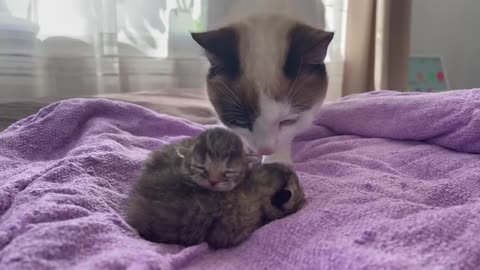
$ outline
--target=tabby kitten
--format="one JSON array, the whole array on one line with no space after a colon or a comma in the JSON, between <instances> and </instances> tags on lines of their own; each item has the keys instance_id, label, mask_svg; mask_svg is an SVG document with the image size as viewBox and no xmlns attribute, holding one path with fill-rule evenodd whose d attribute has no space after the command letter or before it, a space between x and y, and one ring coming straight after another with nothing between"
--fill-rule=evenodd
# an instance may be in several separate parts
<instances>
[{"instance_id":1,"label":"tabby kitten","mask_svg":"<svg viewBox=\"0 0 480 270\"><path fill-rule=\"evenodd\" d=\"M159 151L154 151L146 162L140 179L134 187L129 197L127 213L127 222L138 231L143 238L156 242L187 245L194 245L203 241L206 233L215 219L221 215L221 201L224 197L222 192L231 190L244 180L247 167L242 143L239 137L226 129L217 128L205 131L196 138L187 139L179 143L166 146Z\"/></svg>"},{"instance_id":2,"label":"tabby kitten","mask_svg":"<svg viewBox=\"0 0 480 270\"><path fill-rule=\"evenodd\" d=\"M177 154L183 157L182 170L184 174L189 175L194 182L200 186L215 191L227 191L231 190L245 178L245 173L249 162L245 153L243 144L240 138L232 132L222 128L213 128L202 133L194 140L186 140L182 148L178 148Z\"/></svg>"},{"instance_id":3,"label":"tabby kitten","mask_svg":"<svg viewBox=\"0 0 480 270\"><path fill-rule=\"evenodd\" d=\"M225 195L224 201L222 204L222 216L215 220L209 230L206 236L206 241L212 249L225 248L235 246L241 243L249 237L255 230L271 221L285 217L298 211L305 203L305 199L303 191L296 174L286 166L278 163L272 163L258 166L251 170L247 179L243 182L234 190Z\"/></svg>"},{"instance_id":4,"label":"tabby kitten","mask_svg":"<svg viewBox=\"0 0 480 270\"><path fill-rule=\"evenodd\" d=\"M260 155L267 156L266 161L276 161L286 163L291 163L290 149L293 138L301 132L310 127L326 95L328 79L324 61L328 47L335 34L321 30L281 15L256 15L215 30L192 34L193 39L204 49L211 64L206 80L208 96L215 110L224 124L245 139L248 144Z\"/></svg>"}]
</instances>

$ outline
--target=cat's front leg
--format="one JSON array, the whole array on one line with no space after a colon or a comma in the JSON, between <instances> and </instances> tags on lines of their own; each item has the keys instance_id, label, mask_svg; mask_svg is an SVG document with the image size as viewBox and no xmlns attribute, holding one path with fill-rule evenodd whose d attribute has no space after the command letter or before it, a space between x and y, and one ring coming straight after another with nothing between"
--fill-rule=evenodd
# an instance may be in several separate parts
<instances>
[{"instance_id":1,"label":"cat's front leg","mask_svg":"<svg viewBox=\"0 0 480 270\"><path fill-rule=\"evenodd\" d=\"M281 163L287 165L293 165L293 163L291 159L291 142L289 142L284 144L280 144L280 149L279 149L273 154L269 156L264 156L262 162L265 163L272 163L276 162Z\"/></svg>"}]
</instances>

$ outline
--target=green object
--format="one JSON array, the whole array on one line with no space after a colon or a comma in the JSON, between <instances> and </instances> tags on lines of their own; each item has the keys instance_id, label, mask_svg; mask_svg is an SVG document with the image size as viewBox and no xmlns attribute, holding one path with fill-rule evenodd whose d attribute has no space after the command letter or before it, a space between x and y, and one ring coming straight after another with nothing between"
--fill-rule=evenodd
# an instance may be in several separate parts
<instances>
[{"instance_id":1,"label":"green object","mask_svg":"<svg viewBox=\"0 0 480 270\"><path fill-rule=\"evenodd\" d=\"M201 14L199 19L195 20L194 21L192 29L193 32L202 32L207 30L207 26L208 6L208 0L202 0L200 6L201 4Z\"/></svg>"},{"instance_id":2,"label":"green object","mask_svg":"<svg viewBox=\"0 0 480 270\"><path fill-rule=\"evenodd\" d=\"M436 74L434 72L430 72L429 75L429 79L431 83L435 83L436 81Z\"/></svg>"},{"instance_id":3,"label":"green object","mask_svg":"<svg viewBox=\"0 0 480 270\"><path fill-rule=\"evenodd\" d=\"M169 23L170 27L169 32L182 35L186 35L189 31L195 32L199 32L206 31L207 25L207 13L208 9L207 4L208 0L201 0L199 4L200 6L200 16L196 19L193 18L193 0L188 0L186 1L177 1L177 8L171 10Z\"/></svg>"}]
</instances>

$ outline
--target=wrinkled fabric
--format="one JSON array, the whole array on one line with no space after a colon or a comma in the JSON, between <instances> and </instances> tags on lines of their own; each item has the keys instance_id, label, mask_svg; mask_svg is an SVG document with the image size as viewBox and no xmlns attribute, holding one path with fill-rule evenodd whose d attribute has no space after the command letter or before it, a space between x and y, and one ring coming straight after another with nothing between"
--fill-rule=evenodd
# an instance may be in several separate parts
<instances>
[{"instance_id":1,"label":"wrinkled fabric","mask_svg":"<svg viewBox=\"0 0 480 270\"><path fill-rule=\"evenodd\" d=\"M239 247L212 252L206 244L186 248L179 246L151 243L141 239L124 220L127 195L138 178L141 166L150 151L172 142L200 133L205 127L178 118L159 114L132 104L99 99L74 99L52 104L34 115L18 122L0 134L0 269L278 269L480 269L480 150L480 90L466 90L435 94L412 94L389 91L375 92L347 97L322 109L314 127L296 139L293 154L295 166L305 190L308 203L300 212L262 227Z\"/></svg>"}]
</instances>

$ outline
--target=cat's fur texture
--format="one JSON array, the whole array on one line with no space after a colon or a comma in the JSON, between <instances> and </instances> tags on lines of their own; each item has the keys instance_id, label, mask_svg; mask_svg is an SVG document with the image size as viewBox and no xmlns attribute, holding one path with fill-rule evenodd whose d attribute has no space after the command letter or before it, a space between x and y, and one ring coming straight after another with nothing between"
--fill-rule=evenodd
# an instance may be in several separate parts
<instances>
[{"instance_id":1,"label":"cat's fur texture","mask_svg":"<svg viewBox=\"0 0 480 270\"><path fill-rule=\"evenodd\" d=\"M146 162L141 178L134 187L128 199L127 222L138 231L141 236L150 241L189 246L205 241L213 248L222 248L236 245L248 238L255 229L267 222L290 214L298 210L304 203L303 191L294 172L284 165L274 164L262 165L249 170L244 166L241 175L242 179L236 181L235 190L221 192L198 182L194 171L184 169L188 156L203 155L215 155L230 159L232 145L222 145L217 142L235 141L240 139L229 131L222 129L214 129L202 133L198 138L185 140L178 144L170 145L159 151L154 152ZM245 157L240 155L240 162L245 161ZM240 152L241 148L232 147Z\"/></svg>"},{"instance_id":2,"label":"cat's fur texture","mask_svg":"<svg viewBox=\"0 0 480 270\"><path fill-rule=\"evenodd\" d=\"M296 212L304 206L305 200L303 190L295 173L285 165L277 163L259 165L251 170L247 178L234 190L226 195L222 203L222 215L214 221L206 236L206 242L213 248L224 248L234 246L239 244L248 238L255 230L269 222L287 216Z\"/></svg>"},{"instance_id":3,"label":"cat's fur texture","mask_svg":"<svg viewBox=\"0 0 480 270\"><path fill-rule=\"evenodd\" d=\"M333 38L333 33L321 30L284 16L266 14L251 16L246 19L215 30L199 33L192 33L193 39L204 49L211 64L207 77L207 91L210 100L222 122L245 139L247 143L261 155L269 156L267 161L291 162L290 152L291 142L295 136L310 126L326 95L328 77L324 62L329 44Z\"/></svg>"}]
</instances>

